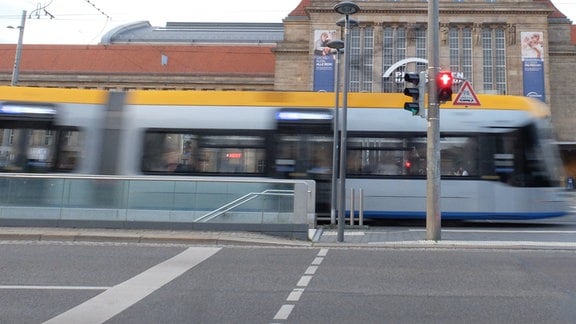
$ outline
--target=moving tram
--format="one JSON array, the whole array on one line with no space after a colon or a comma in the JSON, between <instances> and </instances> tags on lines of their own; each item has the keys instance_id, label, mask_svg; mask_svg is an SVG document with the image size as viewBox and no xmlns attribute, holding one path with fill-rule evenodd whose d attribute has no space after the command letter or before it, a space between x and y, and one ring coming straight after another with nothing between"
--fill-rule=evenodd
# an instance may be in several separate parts
<instances>
[{"instance_id":1,"label":"moving tram","mask_svg":"<svg viewBox=\"0 0 576 324\"><path fill-rule=\"evenodd\" d=\"M293 92L159 91L112 92L101 90L55 89L14 87L0 87L0 172L65 173L135 175L254 177L313 179L317 182L317 215L329 215L333 144L333 110L334 94ZM564 174L550 123L550 110L543 103L526 97L478 95L481 106L472 108L443 105L441 109L441 206L443 219L530 219L563 216L568 210L560 193ZM363 189L364 218L418 219L426 216L426 120L412 115L401 108L407 97L401 94L350 93L349 97L346 188Z\"/></svg>"}]
</instances>

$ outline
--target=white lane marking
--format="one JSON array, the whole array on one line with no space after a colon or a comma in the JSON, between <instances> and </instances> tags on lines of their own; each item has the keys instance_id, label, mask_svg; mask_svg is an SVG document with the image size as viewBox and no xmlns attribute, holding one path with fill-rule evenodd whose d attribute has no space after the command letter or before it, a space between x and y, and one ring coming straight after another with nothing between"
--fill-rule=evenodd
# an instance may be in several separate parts
<instances>
[{"instance_id":1,"label":"white lane marking","mask_svg":"<svg viewBox=\"0 0 576 324\"><path fill-rule=\"evenodd\" d=\"M318 268L318 266L310 266L306 269L305 274L308 275L314 275Z\"/></svg>"},{"instance_id":2,"label":"white lane marking","mask_svg":"<svg viewBox=\"0 0 576 324\"><path fill-rule=\"evenodd\" d=\"M112 288L110 287L84 286L50 286L28 285L0 285L0 289L24 290L106 290Z\"/></svg>"},{"instance_id":3,"label":"white lane marking","mask_svg":"<svg viewBox=\"0 0 576 324\"><path fill-rule=\"evenodd\" d=\"M274 317L274 320L286 320L289 316L294 307L294 305L290 305L287 304L283 305L281 307Z\"/></svg>"},{"instance_id":4,"label":"white lane marking","mask_svg":"<svg viewBox=\"0 0 576 324\"><path fill-rule=\"evenodd\" d=\"M548 242L526 241L458 241L442 240L438 241L424 240L417 240L415 241L393 241L371 242L367 243L370 245L409 245L413 244L422 245L451 246L505 246L509 247L520 246L549 247L576 247L576 242Z\"/></svg>"},{"instance_id":5,"label":"white lane marking","mask_svg":"<svg viewBox=\"0 0 576 324\"><path fill-rule=\"evenodd\" d=\"M350 236L364 236L365 234L365 232L358 232L348 231L350 232L346 232L345 235ZM338 234L337 231L324 231L322 235L327 236L335 236Z\"/></svg>"},{"instance_id":6,"label":"white lane marking","mask_svg":"<svg viewBox=\"0 0 576 324\"><path fill-rule=\"evenodd\" d=\"M322 262L324 258L322 257L318 257L314 259L311 264L314 265L320 265Z\"/></svg>"},{"instance_id":7,"label":"white lane marking","mask_svg":"<svg viewBox=\"0 0 576 324\"><path fill-rule=\"evenodd\" d=\"M63 323L103 323L139 301L195 266L199 264L221 250L221 248L191 247L183 252L161 263L156 265L128 280L113 287L77 306L45 322L50 324Z\"/></svg>"},{"instance_id":8,"label":"white lane marking","mask_svg":"<svg viewBox=\"0 0 576 324\"><path fill-rule=\"evenodd\" d=\"M290 301L299 301L299 300L302 295L304 291L304 288L295 288L289 295L287 299L285 300Z\"/></svg>"},{"instance_id":9,"label":"white lane marking","mask_svg":"<svg viewBox=\"0 0 576 324\"><path fill-rule=\"evenodd\" d=\"M328 249L326 248L322 248L317 255L319 257L323 257L327 255L328 251Z\"/></svg>"},{"instance_id":10,"label":"white lane marking","mask_svg":"<svg viewBox=\"0 0 576 324\"><path fill-rule=\"evenodd\" d=\"M465 233L506 233L525 234L523 233L530 234L576 234L576 231L572 230L562 230L564 231L556 230L504 230L500 229L492 230L463 229L442 229L442 232ZM408 229L409 232L425 232L425 229ZM390 233L388 232L373 232L376 233Z\"/></svg>"},{"instance_id":11,"label":"white lane marking","mask_svg":"<svg viewBox=\"0 0 576 324\"><path fill-rule=\"evenodd\" d=\"M310 282L312 278L312 276L309 276L305 275L301 277L297 284L298 287L307 287Z\"/></svg>"}]
</instances>

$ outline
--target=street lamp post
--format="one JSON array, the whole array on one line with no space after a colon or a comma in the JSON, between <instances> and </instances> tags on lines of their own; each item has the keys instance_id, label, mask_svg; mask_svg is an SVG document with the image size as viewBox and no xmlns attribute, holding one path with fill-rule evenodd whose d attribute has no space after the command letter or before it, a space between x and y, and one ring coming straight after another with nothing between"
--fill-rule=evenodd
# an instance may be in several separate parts
<instances>
[{"instance_id":1,"label":"street lamp post","mask_svg":"<svg viewBox=\"0 0 576 324\"><path fill-rule=\"evenodd\" d=\"M22 14L20 26L14 27L8 27L11 28L19 28L19 37L17 45L14 64L12 76L11 85L13 86L17 85L19 76L20 63L22 50L24 31L26 19L26 15L27 13L25 9Z\"/></svg>"},{"instance_id":2,"label":"street lamp post","mask_svg":"<svg viewBox=\"0 0 576 324\"><path fill-rule=\"evenodd\" d=\"M333 125L333 138L332 173L331 196L331 223L332 225L336 224L336 209L337 197L336 193L337 189L337 171L338 165L337 154L338 150L339 118L339 100L340 78L340 55L345 44L340 40L333 40L327 43L327 46L336 51L335 68L335 103Z\"/></svg>"},{"instance_id":3,"label":"street lamp post","mask_svg":"<svg viewBox=\"0 0 576 324\"><path fill-rule=\"evenodd\" d=\"M335 76L335 106L333 124L334 133L333 136L332 179L331 192L331 223L332 225L336 224L336 213L338 198L337 200L338 180L338 159L339 137L340 126L339 115L340 108L339 105L340 75L340 65L341 59L340 55L343 51L345 43L341 40L333 40L327 43L327 46L335 50L336 52L336 58L335 67L336 71ZM342 31L342 27L345 27L346 18L342 18L336 22L336 25L340 27ZM358 26L358 22L356 20L349 18L349 23L351 27ZM341 33L341 38L343 38L342 32Z\"/></svg>"},{"instance_id":4,"label":"street lamp post","mask_svg":"<svg viewBox=\"0 0 576 324\"><path fill-rule=\"evenodd\" d=\"M345 16L345 32L344 36L345 45L344 86L343 91L342 114L340 146L340 163L339 174L340 180L338 212L338 229L337 242L344 242L345 203L346 189L345 185L346 177L346 167L347 163L346 159L347 155L347 119L348 97L350 78L350 15L357 13L360 9L358 5L350 1L341 1L333 7L336 12Z\"/></svg>"}]
</instances>

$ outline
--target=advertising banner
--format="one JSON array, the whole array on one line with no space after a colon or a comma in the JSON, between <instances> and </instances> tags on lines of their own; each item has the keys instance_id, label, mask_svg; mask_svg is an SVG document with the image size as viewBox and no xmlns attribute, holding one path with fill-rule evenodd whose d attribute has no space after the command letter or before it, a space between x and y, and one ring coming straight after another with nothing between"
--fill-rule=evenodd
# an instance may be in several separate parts
<instances>
[{"instance_id":1,"label":"advertising banner","mask_svg":"<svg viewBox=\"0 0 576 324\"><path fill-rule=\"evenodd\" d=\"M523 85L524 93L525 96L536 98L544 102L546 100L545 96L544 67L543 54L544 56L544 47L543 32L521 32L522 46Z\"/></svg>"},{"instance_id":2,"label":"advertising banner","mask_svg":"<svg viewBox=\"0 0 576 324\"><path fill-rule=\"evenodd\" d=\"M334 53L332 55L331 48L327 47L327 43L332 40L334 40L335 30L316 30L314 33L314 40L315 38L313 53L314 51L314 74L313 91L320 91L333 92L335 83L335 68L336 58Z\"/></svg>"}]
</instances>

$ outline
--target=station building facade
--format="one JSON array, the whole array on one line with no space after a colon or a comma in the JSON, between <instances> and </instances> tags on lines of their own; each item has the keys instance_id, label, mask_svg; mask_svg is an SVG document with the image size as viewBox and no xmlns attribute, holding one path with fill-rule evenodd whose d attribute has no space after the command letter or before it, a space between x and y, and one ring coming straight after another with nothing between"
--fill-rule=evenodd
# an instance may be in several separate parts
<instances>
[{"instance_id":1,"label":"station building facade","mask_svg":"<svg viewBox=\"0 0 576 324\"><path fill-rule=\"evenodd\" d=\"M552 109L552 118L560 139L568 150L576 141L576 130L573 126L576 121L576 97L570 86L576 79L576 46L573 40L576 30L571 21L547 0L461 0L440 0L440 68L453 72L458 77L471 83L475 92L534 96L548 103ZM427 59L427 39L428 3L423 1L356 1L362 10L351 17L359 23L351 29L350 92L402 92L404 85L402 75L404 71L415 72L427 69L427 65L423 63L412 63L396 66L398 62L411 58ZM313 52L315 40L322 31L339 38L342 32L336 24L342 17L333 11L334 1L309 0L301 3L300 7L284 20L285 38L273 49L276 55L275 90L312 90L319 83Z\"/></svg>"},{"instance_id":2,"label":"station building facade","mask_svg":"<svg viewBox=\"0 0 576 324\"><path fill-rule=\"evenodd\" d=\"M152 26L147 22L138 22L114 29L104 36L99 45L24 45L18 85L117 89L261 90L268 91L333 91L334 65L329 61L334 58L319 49L322 39L343 39L342 28L336 23L343 18L333 10L337 0L304 0L279 24L217 23L169 23L163 27ZM440 67L471 83L475 92L533 96L549 104L552 110L552 120L567 161L576 153L576 94L570 87L576 79L576 26L548 0L440 0ZM348 89L353 92L400 92L404 89L403 73L423 71L428 67L422 60L427 58L428 2L419 0L355 0L361 10L351 17L359 24L351 28L350 69L351 82ZM0 84L10 84L15 45L0 45ZM569 165L576 175L576 157Z\"/></svg>"}]
</instances>

